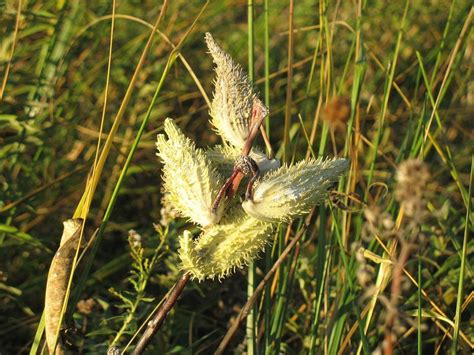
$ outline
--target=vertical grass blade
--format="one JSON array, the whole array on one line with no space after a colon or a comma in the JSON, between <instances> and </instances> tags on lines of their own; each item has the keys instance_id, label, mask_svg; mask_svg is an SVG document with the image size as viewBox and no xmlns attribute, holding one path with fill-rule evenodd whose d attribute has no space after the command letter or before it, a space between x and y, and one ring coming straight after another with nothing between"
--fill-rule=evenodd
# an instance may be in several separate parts
<instances>
[{"instance_id":1,"label":"vertical grass blade","mask_svg":"<svg viewBox=\"0 0 474 355\"><path fill-rule=\"evenodd\" d=\"M289 36L288 41L288 73L287 77L286 98L285 111L283 148L283 161L287 161L289 157L289 139L291 119L292 100L292 96L293 68L293 53L294 39L293 24L294 4L294 0L290 0L289 8L288 21Z\"/></svg>"},{"instance_id":2,"label":"vertical grass blade","mask_svg":"<svg viewBox=\"0 0 474 355\"><path fill-rule=\"evenodd\" d=\"M393 56L390 64L388 68L388 74L385 86L382 108L378 124L378 128L372 152L371 163L369 171L369 175L367 179L367 186L371 185L378 153L378 149L384 127L385 119L388 109L388 105L394 81L395 72L397 65L400 49L401 43L403 36L405 28L405 23L408 12L410 2L406 0L405 3L404 11L402 16L401 23Z\"/></svg>"},{"instance_id":3,"label":"vertical grass blade","mask_svg":"<svg viewBox=\"0 0 474 355\"><path fill-rule=\"evenodd\" d=\"M250 81L254 82L255 78L254 61L254 0L248 0L247 7L248 12L247 16L248 26L248 73ZM252 355L257 354L256 325L257 305L255 304L252 308L246 320L247 353L247 354ZM248 269L247 290L247 298L250 298L254 293L256 281L256 266L254 262L250 262Z\"/></svg>"},{"instance_id":4,"label":"vertical grass blade","mask_svg":"<svg viewBox=\"0 0 474 355\"><path fill-rule=\"evenodd\" d=\"M422 326L421 322L422 318L422 295L421 291L422 287L422 264L421 257L419 254L418 259L418 277L417 300L418 305L417 326L417 349L418 355L422 355L422 331L421 326ZM418 251L421 252L421 250Z\"/></svg>"},{"instance_id":5,"label":"vertical grass blade","mask_svg":"<svg viewBox=\"0 0 474 355\"><path fill-rule=\"evenodd\" d=\"M470 218L472 205L472 200L470 197L469 200L466 211L464 234L461 258L461 264L460 268L458 286L456 302L456 311L454 325L454 330L451 351L452 354L457 354L458 341L460 329L461 312L461 308L463 303L464 289L464 277L466 265L467 253L467 249L469 234L471 230ZM474 154L471 158L471 166L470 177L469 192L468 196L472 196L472 189L474 174Z\"/></svg>"}]
</instances>

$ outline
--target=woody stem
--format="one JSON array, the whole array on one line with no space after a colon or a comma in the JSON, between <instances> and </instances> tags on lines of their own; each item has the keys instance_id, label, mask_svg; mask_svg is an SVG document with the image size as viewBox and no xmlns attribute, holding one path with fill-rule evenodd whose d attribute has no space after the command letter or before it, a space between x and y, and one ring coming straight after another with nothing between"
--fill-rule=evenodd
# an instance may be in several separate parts
<instances>
[{"instance_id":1,"label":"woody stem","mask_svg":"<svg viewBox=\"0 0 474 355\"><path fill-rule=\"evenodd\" d=\"M158 309L155 315L151 321L149 321L147 328L139 340L137 345L131 355L138 355L142 354L145 349L164 321L169 312L177 301L183 290L190 278L190 273L184 273L178 280L171 291L168 296L163 303Z\"/></svg>"},{"instance_id":2,"label":"woody stem","mask_svg":"<svg viewBox=\"0 0 474 355\"><path fill-rule=\"evenodd\" d=\"M254 141L258 133L264 118L267 114L267 110L259 100L256 100L253 105L251 120L251 127L242 149L241 153L241 157L249 155ZM231 175L220 189L213 203L212 210L215 213L223 197L227 196L231 197L234 196L238 188L240 181L243 176L240 170L234 167L234 169ZM249 193L251 193L253 183L258 177L258 173L256 174L252 169L253 177L247 188L246 198L249 197Z\"/></svg>"}]
</instances>

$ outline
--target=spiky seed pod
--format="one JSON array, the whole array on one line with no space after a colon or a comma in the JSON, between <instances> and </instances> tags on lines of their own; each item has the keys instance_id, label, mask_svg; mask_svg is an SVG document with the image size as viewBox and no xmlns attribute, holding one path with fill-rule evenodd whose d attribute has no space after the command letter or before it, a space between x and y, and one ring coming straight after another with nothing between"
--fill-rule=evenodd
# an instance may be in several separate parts
<instances>
[{"instance_id":1,"label":"spiky seed pod","mask_svg":"<svg viewBox=\"0 0 474 355\"><path fill-rule=\"evenodd\" d=\"M211 122L216 129L218 134L228 143L238 148L242 148L249 132L250 119L254 102L257 99L247 75L239 64L235 63L231 57L216 43L210 33L206 33L205 38L209 51L216 65L215 69L216 73L214 97L211 105L210 114L212 118Z\"/></svg>"},{"instance_id":2,"label":"spiky seed pod","mask_svg":"<svg viewBox=\"0 0 474 355\"><path fill-rule=\"evenodd\" d=\"M326 159L328 160L316 159L318 160L302 161L292 166L283 166L279 169L266 175L254 185L253 200L247 200L243 202L242 206L249 215L259 220L270 222L288 222L295 218L301 217L310 211L311 208L319 204L325 199L327 190L349 166L347 159Z\"/></svg>"},{"instance_id":3,"label":"spiky seed pod","mask_svg":"<svg viewBox=\"0 0 474 355\"><path fill-rule=\"evenodd\" d=\"M223 146L219 145L207 150L206 151L206 155L212 163L218 170L222 174L227 176L231 174L233 170L235 162L241 155L240 149L230 146ZM261 174L264 174L280 167L280 161L277 159L268 159L265 154L256 148L253 148L249 155L257 164Z\"/></svg>"},{"instance_id":4,"label":"spiky seed pod","mask_svg":"<svg viewBox=\"0 0 474 355\"><path fill-rule=\"evenodd\" d=\"M64 228L59 247L52 261L48 274L45 296L45 330L47 346L50 354L65 354L65 349L59 338L56 337L62 310L69 280L73 265L74 257L78 247L83 219L70 219L63 222ZM53 349L57 341L56 350Z\"/></svg>"},{"instance_id":5,"label":"spiky seed pod","mask_svg":"<svg viewBox=\"0 0 474 355\"><path fill-rule=\"evenodd\" d=\"M231 210L229 214L229 218L218 225L213 226L204 231L196 240L193 240L191 233L187 231L179 238L180 247L179 253L182 263L181 267L185 271L190 273L192 278L201 281L205 279L221 279L226 277L233 273L237 268L241 268L253 261L264 248L269 241L271 235L273 224L260 221L252 217L245 214L240 207L237 209Z\"/></svg>"},{"instance_id":6,"label":"spiky seed pod","mask_svg":"<svg viewBox=\"0 0 474 355\"><path fill-rule=\"evenodd\" d=\"M167 201L183 216L188 218L193 222L205 227L218 222L222 216L223 210L223 205L216 212L212 212L212 203L219 190L222 180L217 171L213 169L203 150L196 148L193 142L182 133L172 120L168 118L165 121L164 126L168 139L163 135L158 135L156 144L158 150L157 154L163 162L163 171L164 189L167 194Z\"/></svg>"}]
</instances>

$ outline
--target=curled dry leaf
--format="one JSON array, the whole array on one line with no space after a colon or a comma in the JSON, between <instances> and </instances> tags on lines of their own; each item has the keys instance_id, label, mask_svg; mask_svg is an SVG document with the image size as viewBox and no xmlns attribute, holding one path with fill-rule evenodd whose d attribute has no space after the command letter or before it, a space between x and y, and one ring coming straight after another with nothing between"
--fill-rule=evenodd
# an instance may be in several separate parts
<instances>
[{"instance_id":1,"label":"curled dry leaf","mask_svg":"<svg viewBox=\"0 0 474 355\"><path fill-rule=\"evenodd\" d=\"M64 354L63 346L57 338L58 328L69 279L73 265L74 257L78 247L83 219L76 218L67 220L63 222L64 228L59 248L53 258L48 275L46 287L45 304L45 332L48 349L51 354ZM57 345L54 353L54 347L57 342Z\"/></svg>"}]
</instances>

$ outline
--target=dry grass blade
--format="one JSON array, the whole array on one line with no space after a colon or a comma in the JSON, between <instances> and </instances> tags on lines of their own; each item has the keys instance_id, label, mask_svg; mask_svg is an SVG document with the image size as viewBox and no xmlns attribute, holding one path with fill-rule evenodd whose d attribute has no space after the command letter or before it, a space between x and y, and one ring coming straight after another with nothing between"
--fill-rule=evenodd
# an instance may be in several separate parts
<instances>
[{"instance_id":1,"label":"dry grass blade","mask_svg":"<svg viewBox=\"0 0 474 355\"><path fill-rule=\"evenodd\" d=\"M142 53L128 86L127 90L116 115L109 133L95 165L81 200L78 205L74 214L74 217L86 218L88 213L90 204L102 174L103 169L111 148L113 140L117 132L133 92L137 80L151 46L156 33L156 31L162 20L168 6L168 1L164 0L162 7Z\"/></svg>"},{"instance_id":2,"label":"dry grass blade","mask_svg":"<svg viewBox=\"0 0 474 355\"><path fill-rule=\"evenodd\" d=\"M16 18L15 25L15 29L14 29L12 42L11 49L8 61L5 70L4 75L0 89L0 101L2 101L4 96L5 91L8 80L9 75L15 49L17 43L17 39L19 30L20 20L22 5L22 0L18 0L18 5Z\"/></svg>"}]
</instances>

